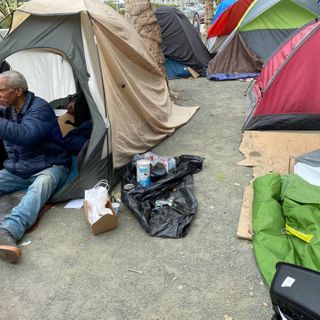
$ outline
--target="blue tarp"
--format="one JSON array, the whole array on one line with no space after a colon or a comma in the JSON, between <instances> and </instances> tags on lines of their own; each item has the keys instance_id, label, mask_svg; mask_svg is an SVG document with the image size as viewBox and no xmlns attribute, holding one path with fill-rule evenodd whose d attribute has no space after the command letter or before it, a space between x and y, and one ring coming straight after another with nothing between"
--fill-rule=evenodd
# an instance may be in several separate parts
<instances>
[{"instance_id":1,"label":"blue tarp","mask_svg":"<svg viewBox=\"0 0 320 320\"><path fill-rule=\"evenodd\" d=\"M258 77L260 73L241 73L231 74L219 73L215 73L213 74L207 75L207 77L209 80L220 81L233 80L250 78L254 78Z\"/></svg>"},{"instance_id":2,"label":"blue tarp","mask_svg":"<svg viewBox=\"0 0 320 320\"><path fill-rule=\"evenodd\" d=\"M164 65L165 67L167 76L169 80L172 80L178 78L186 78L191 76L190 72L188 71L187 66L178 62L171 58L167 57Z\"/></svg>"}]
</instances>

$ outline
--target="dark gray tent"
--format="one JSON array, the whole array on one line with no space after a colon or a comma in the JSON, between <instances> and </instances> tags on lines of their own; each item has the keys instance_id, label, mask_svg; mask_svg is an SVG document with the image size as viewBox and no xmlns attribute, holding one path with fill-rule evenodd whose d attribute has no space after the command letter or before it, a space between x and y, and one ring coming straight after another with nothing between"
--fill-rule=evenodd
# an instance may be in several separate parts
<instances>
[{"instance_id":1,"label":"dark gray tent","mask_svg":"<svg viewBox=\"0 0 320 320\"><path fill-rule=\"evenodd\" d=\"M163 6L158 8L155 12L156 17L161 30L161 33L163 41L161 46L165 57L171 58L184 65L189 66L202 75L205 76L206 69L211 58L211 57L199 34L188 19L182 12L175 8L166 6Z\"/></svg>"}]
</instances>

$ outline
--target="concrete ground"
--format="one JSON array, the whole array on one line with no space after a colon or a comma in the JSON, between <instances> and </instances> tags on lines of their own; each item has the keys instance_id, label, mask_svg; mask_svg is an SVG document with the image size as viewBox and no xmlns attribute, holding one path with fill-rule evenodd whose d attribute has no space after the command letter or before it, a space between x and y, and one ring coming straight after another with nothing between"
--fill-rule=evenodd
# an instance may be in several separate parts
<instances>
[{"instance_id":1,"label":"concrete ground","mask_svg":"<svg viewBox=\"0 0 320 320\"><path fill-rule=\"evenodd\" d=\"M251 179L251 169L238 166L237 162L243 158L238 149L242 138L241 129L244 119L244 92L248 85L247 81L215 82L202 78L170 81L171 89L181 92L177 104L188 106L200 105L200 109L191 121L153 150L162 155L192 154L205 157L203 170L194 176L196 193L199 204L198 213L186 237L178 240L149 237L134 217L123 205L118 229L96 236L92 235L85 220L82 210L64 209L61 203L47 212L34 232L26 234L22 242L33 241L28 245L22 247L23 257L17 265L10 265L0 260L0 320L86 320L90 319L123 320L189 320L207 319L268 320L272 314L268 289L263 283L254 258L251 241L237 239L236 232L244 188Z\"/></svg>"}]
</instances>

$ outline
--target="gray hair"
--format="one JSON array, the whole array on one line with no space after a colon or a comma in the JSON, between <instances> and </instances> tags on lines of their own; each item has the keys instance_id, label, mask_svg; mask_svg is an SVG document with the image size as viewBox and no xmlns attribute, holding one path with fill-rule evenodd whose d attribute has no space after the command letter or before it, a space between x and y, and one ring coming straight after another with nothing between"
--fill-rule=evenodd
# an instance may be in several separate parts
<instances>
[{"instance_id":1,"label":"gray hair","mask_svg":"<svg viewBox=\"0 0 320 320\"><path fill-rule=\"evenodd\" d=\"M12 70L10 71L6 71L2 73L0 73L0 79L6 78L8 80L9 84L10 87L14 89L19 89L19 88L23 89L23 90L25 94L28 90L28 87L27 82L25 78L21 73L17 71Z\"/></svg>"}]
</instances>

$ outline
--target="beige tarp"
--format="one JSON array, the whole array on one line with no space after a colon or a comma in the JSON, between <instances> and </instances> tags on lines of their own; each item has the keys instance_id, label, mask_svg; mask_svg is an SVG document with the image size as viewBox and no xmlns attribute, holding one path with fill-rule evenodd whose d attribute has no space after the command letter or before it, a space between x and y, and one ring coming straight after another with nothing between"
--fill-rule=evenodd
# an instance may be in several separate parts
<instances>
[{"instance_id":1,"label":"beige tarp","mask_svg":"<svg viewBox=\"0 0 320 320\"><path fill-rule=\"evenodd\" d=\"M115 168L125 165L131 158L133 154L147 151L167 136L173 133L175 129L188 121L196 113L197 107L179 107L173 104L170 98L166 82L142 39L128 21L114 10L93 0L72 1L60 0L56 1L48 0L34 0L23 5L18 9L29 14L48 15L66 14L84 11L88 11L92 20L93 28L99 52L103 82L106 98L106 109L111 127L113 162Z\"/></svg>"},{"instance_id":2,"label":"beige tarp","mask_svg":"<svg viewBox=\"0 0 320 320\"><path fill-rule=\"evenodd\" d=\"M28 13L38 15L58 15L63 14L65 15L78 13L82 11L88 11L87 4L94 3L97 1L75 0L71 1L65 0L34 0L29 2L25 2L24 5L18 8L18 11L22 11Z\"/></svg>"}]
</instances>

